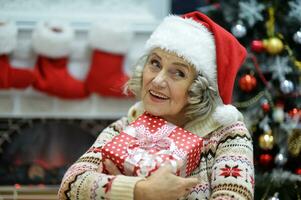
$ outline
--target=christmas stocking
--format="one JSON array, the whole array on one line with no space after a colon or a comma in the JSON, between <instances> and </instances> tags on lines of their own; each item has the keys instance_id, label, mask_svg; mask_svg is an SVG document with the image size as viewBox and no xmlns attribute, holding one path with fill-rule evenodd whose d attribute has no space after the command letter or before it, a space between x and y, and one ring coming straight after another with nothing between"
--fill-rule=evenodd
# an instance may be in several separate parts
<instances>
[{"instance_id":1,"label":"christmas stocking","mask_svg":"<svg viewBox=\"0 0 301 200\"><path fill-rule=\"evenodd\" d=\"M129 27L123 25L119 26L116 24L107 24L104 23L100 24L95 24L91 29L89 33L89 41L90 45L93 49L92 58L89 72L86 81L86 86L90 92L94 92L98 94L103 96L120 97L126 97L123 93L123 87L127 80L128 80L128 76L124 73L123 69L123 65L125 54L128 51L133 34L129 29Z\"/></svg>"},{"instance_id":2,"label":"christmas stocking","mask_svg":"<svg viewBox=\"0 0 301 200\"><path fill-rule=\"evenodd\" d=\"M35 67L34 72L37 78L33 86L36 89L51 95L57 96L61 98L70 99L75 99L87 97L89 94L85 87L83 82L72 77L68 72L67 66L68 62L68 56L71 50L71 43L74 37L74 33L70 26L62 23L48 22L39 23L33 33L33 38L32 38L34 50L38 53L38 59Z\"/></svg>"},{"instance_id":3,"label":"christmas stocking","mask_svg":"<svg viewBox=\"0 0 301 200\"><path fill-rule=\"evenodd\" d=\"M17 34L17 30L16 26L12 23L10 22L6 22L8 23L0 23L0 89L7 89L12 88L23 89L29 86L33 83L34 80L34 76L32 71L24 69L20 69L12 67L10 64L10 62L8 54L12 52L16 45Z\"/></svg>"}]
</instances>

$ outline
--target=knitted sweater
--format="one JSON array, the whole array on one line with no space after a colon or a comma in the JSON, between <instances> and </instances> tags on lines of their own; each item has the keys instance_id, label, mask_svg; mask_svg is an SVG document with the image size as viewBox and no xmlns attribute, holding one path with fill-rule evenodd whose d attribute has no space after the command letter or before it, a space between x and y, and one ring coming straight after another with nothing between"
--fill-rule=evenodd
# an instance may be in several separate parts
<instances>
[{"instance_id":1,"label":"knitted sweater","mask_svg":"<svg viewBox=\"0 0 301 200\"><path fill-rule=\"evenodd\" d=\"M204 146L200 153L201 153L200 165L194 171L191 176L199 177L200 183L192 189L188 196L182 198L189 200L217 199L222 200L253 199L254 184L253 150L251 137L243 122L239 121L233 123L227 126L223 126L209 117L206 121L196 119L188 123L184 128L199 136L204 137ZM100 148L118 134L126 126L142 113L142 109L138 107L131 108L129 116L121 118L102 131L90 149L75 163L68 169L63 178L59 192L59 199L81 199L79 200L92 199L132 200L136 182L143 178L137 177L130 177L121 175L113 176L97 172L98 168L102 169Z\"/></svg>"}]
</instances>

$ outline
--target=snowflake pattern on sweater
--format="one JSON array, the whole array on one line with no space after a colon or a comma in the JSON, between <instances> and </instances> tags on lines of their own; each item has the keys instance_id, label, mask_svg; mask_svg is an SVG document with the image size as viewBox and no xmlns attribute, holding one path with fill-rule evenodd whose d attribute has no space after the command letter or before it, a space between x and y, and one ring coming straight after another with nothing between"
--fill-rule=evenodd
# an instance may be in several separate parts
<instances>
[{"instance_id":1,"label":"snowflake pattern on sweater","mask_svg":"<svg viewBox=\"0 0 301 200\"><path fill-rule=\"evenodd\" d=\"M254 187L254 177L253 154L253 150L251 137L243 122L237 122L226 127L222 127L216 130L204 137L204 147L201 153L201 159L199 167L194 171L192 176L198 176L201 181L200 185L194 188L185 199L193 200L202 199L244 199L249 200L253 199Z\"/></svg>"},{"instance_id":2,"label":"snowflake pattern on sweater","mask_svg":"<svg viewBox=\"0 0 301 200\"><path fill-rule=\"evenodd\" d=\"M228 126L218 128L202 136L201 124L192 128L194 134L204 137L204 146L201 152L201 157L199 167L190 175L198 178L201 182L195 187L191 191L187 196L182 198L188 200L214 199L215 200L221 199L226 200L253 200L254 185L253 147L251 137L243 122L236 122ZM78 199L82 200L89 199L101 199L122 200L133 199L134 184L142 178L132 177L118 176L112 176L97 172L101 166L101 156L99 149L116 135L126 126L129 125L128 118L122 118L103 130L89 150L74 164L68 169L62 181L59 193L59 199ZM185 127L188 131L190 127Z\"/></svg>"}]
</instances>

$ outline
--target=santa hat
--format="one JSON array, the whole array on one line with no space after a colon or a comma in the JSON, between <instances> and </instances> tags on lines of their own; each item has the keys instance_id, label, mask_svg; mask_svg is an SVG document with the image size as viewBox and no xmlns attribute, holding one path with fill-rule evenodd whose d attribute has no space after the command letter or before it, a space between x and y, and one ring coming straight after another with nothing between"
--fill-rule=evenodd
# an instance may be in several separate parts
<instances>
[{"instance_id":1,"label":"santa hat","mask_svg":"<svg viewBox=\"0 0 301 200\"><path fill-rule=\"evenodd\" d=\"M213 117L222 124L227 124L238 120L243 116L235 107L230 105L225 105L231 103L234 83L237 73L246 56L246 50L237 40L234 36L213 21L205 15L197 11L180 16L173 16L173 15L166 17L153 33L146 43L145 50L148 52L155 48L160 48L168 51L173 52L182 57L188 62L194 65L197 71L205 75L210 83L210 85L217 89L222 102L216 109L213 114Z\"/></svg>"}]
</instances>

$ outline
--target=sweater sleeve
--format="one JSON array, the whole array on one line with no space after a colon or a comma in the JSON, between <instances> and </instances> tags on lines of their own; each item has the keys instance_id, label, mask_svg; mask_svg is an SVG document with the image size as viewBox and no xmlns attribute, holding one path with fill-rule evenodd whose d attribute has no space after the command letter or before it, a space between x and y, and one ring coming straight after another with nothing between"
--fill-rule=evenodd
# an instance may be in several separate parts
<instances>
[{"instance_id":1,"label":"sweater sleeve","mask_svg":"<svg viewBox=\"0 0 301 200\"><path fill-rule=\"evenodd\" d=\"M122 118L115 122L102 131L92 146L88 150L85 154L81 156L77 162L70 166L64 176L58 193L58 197L60 200L69 199L78 199L82 200L89 199L100 199L123 200L132 200L134 193L134 189L136 182L143 178L137 177L129 177L121 175L114 176L105 174L97 171L99 167L102 172L102 166L101 162L102 160L100 151L101 147L109 141L121 131L128 123L127 118Z\"/></svg>"},{"instance_id":2,"label":"sweater sleeve","mask_svg":"<svg viewBox=\"0 0 301 200\"><path fill-rule=\"evenodd\" d=\"M217 142L216 152L213 167L212 165L211 184L211 191L212 189L211 199L217 200L218 199L227 199L252 200L254 195L254 175L253 152L252 140L250 135L244 124L242 122L238 122L231 125L222 129L222 130L219 134L220 136Z\"/></svg>"}]
</instances>

